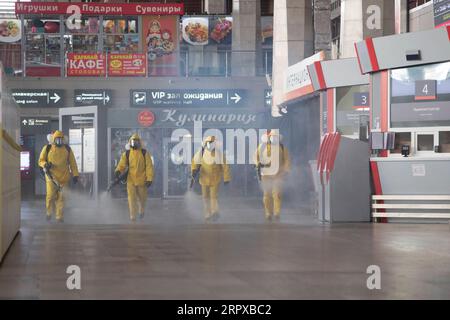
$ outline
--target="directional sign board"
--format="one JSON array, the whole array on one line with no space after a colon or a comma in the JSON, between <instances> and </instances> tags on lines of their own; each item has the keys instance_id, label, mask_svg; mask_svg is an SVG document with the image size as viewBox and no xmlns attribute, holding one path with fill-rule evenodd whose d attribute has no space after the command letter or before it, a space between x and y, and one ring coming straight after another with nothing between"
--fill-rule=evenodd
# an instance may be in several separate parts
<instances>
[{"instance_id":1,"label":"directional sign board","mask_svg":"<svg viewBox=\"0 0 450 320\"><path fill-rule=\"evenodd\" d=\"M57 90L49 89L51 90L41 89L12 89L11 92L14 99L17 104L22 107L62 107L64 100L64 90Z\"/></svg>"},{"instance_id":2,"label":"directional sign board","mask_svg":"<svg viewBox=\"0 0 450 320\"><path fill-rule=\"evenodd\" d=\"M112 90L100 89L76 89L74 92L74 106L100 105L109 106L112 102Z\"/></svg>"},{"instance_id":3,"label":"directional sign board","mask_svg":"<svg viewBox=\"0 0 450 320\"><path fill-rule=\"evenodd\" d=\"M133 107L178 107L182 106L191 107L206 106L210 107L219 106L226 106L230 107L239 106L245 104L247 99L245 90L233 89L226 90L218 89L208 89L202 90L198 89L186 90L162 90L157 89L145 90L134 90L130 90L130 105Z\"/></svg>"}]
</instances>

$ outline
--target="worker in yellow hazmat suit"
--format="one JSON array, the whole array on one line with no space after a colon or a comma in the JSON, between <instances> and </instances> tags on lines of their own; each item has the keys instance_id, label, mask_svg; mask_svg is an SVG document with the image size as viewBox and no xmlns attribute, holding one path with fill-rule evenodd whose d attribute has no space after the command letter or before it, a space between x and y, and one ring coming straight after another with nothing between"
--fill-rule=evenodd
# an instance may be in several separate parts
<instances>
[{"instance_id":1,"label":"worker in yellow hazmat suit","mask_svg":"<svg viewBox=\"0 0 450 320\"><path fill-rule=\"evenodd\" d=\"M218 205L218 197L219 185L223 178L224 184L228 184L231 179L230 170L224 155L220 151L216 149L216 141L215 136L208 136L203 142L202 149L197 152L192 159L191 170L192 176L195 177L199 173L200 175L199 182L201 186L203 202L205 221L209 221L211 218L215 220L218 219L219 208Z\"/></svg>"},{"instance_id":2,"label":"worker in yellow hazmat suit","mask_svg":"<svg viewBox=\"0 0 450 320\"><path fill-rule=\"evenodd\" d=\"M73 183L77 184L79 174L74 154L70 147L64 143L64 134L60 131L55 131L51 137L48 145L44 146L40 154L39 161L39 165L46 174L46 198L47 220L50 220L53 213L56 209L56 220L63 223L63 211L64 205L63 188L70 180L72 175Z\"/></svg>"},{"instance_id":3,"label":"worker in yellow hazmat suit","mask_svg":"<svg viewBox=\"0 0 450 320\"><path fill-rule=\"evenodd\" d=\"M290 171L290 160L288 150L281 142L281 136L278 132L271 130L262 136L261 142L256 151L255 158L255 164L260 175L262 190L263 188L263 202L266 219L270 221L273 217L277 220L279 220L281 211L282 199L282 186L286 178L286 174Z\"/></svg>"},{"instance_id":4,"label":"worker in yellow hazmat suit","mask_svg":"<svg viewBox=\"0 0 450 320\"><path fill-rule=\"evenodd\" d=\"M133 134L129 140L129 145L130 149L123 153L115 171L116 178L122 175L128 169L127 186L129 209L130 219L134 222L138 213L141 219L143 218L147 199L147 190L152 184L154 172L153 167L153 163L150 152L142 148L141 138L137 134Z\"/></svg>"}]
</instances>

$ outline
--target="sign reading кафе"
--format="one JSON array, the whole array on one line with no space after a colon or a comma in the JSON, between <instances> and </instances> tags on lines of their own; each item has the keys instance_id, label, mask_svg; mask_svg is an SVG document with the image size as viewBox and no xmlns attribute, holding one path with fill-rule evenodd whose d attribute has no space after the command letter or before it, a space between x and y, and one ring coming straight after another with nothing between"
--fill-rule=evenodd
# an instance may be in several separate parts
<instances>
[{"instance_id":1,"label":"sign reading \u043a\u0430\u0444\u0435","mask_svg":"<svg viewBox=\"0 0 450 320\"><path fill-rule=\"evenodd\" d=\"M246 95L245 90L234 89L224 90L220 89L190 90L167 90L161 89L143 90L134 90L130 90L130 105L133 107L175 107L184 106L188 107L207 106L227 106L231 107L235 106L239 106L245 103L247 98Z\"/></svg>"}]
</instances>

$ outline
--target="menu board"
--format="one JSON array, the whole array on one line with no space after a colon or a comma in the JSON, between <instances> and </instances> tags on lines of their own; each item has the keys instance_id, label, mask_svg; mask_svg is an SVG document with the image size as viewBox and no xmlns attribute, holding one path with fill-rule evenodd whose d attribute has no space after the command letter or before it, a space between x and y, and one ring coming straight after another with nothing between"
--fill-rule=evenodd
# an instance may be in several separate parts
<instances>
[{"instance_id":1,"label":"menu board","mask_svg":"<svg viewBox=\"0 0 450 320\"><path fill-rule=\"evenodd\" d=\"M147 60L145 54L108 54L108 76L146 76Z\"/></svg>"}]
</instances>

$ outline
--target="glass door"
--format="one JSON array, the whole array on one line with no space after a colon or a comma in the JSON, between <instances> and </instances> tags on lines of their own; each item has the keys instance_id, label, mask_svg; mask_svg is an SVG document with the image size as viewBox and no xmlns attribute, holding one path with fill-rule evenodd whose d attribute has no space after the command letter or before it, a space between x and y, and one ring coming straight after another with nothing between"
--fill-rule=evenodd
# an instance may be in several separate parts
<instances>
[{"instance_id":1,"label":"glass door","mask_svg":"<svg viewBox=\"0 0 450 320\"><path fill-rule=\"evenodd\" d=\"M189 189L190 179L190 164L183 163L177 154L173 151L173 147L179 142L174 142L169 139L171 138L165 138L163 141L163 161L164 165L163 172L163 198L172 198L183 197Z\"/></svg>"}]
</instances>

